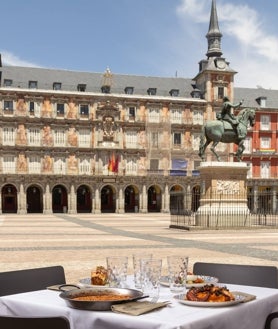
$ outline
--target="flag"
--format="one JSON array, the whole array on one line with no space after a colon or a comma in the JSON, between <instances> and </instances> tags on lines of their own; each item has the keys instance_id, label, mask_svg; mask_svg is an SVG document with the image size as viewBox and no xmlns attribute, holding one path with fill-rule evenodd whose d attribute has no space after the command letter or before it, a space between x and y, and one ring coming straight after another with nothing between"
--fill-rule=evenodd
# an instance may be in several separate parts
<instances>
[{"instance_id":1,"label":"flag","mask_svg":"<svg viewBox=\"0 0 278 329\"><path fill-rule=\"evenodd\" d=\"M119 172L118 171L119 160L118 155L116 158L114 152L110 158L109 157L108 170L115 173Z\"/></svg>"}]
</instances>

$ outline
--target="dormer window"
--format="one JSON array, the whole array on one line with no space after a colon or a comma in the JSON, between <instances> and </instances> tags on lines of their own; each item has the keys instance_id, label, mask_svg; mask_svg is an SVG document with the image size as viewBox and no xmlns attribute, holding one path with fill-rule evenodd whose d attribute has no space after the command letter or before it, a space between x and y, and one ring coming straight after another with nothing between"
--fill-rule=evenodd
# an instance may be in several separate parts
<instances>
[{"instance_id":1,"label":"dormer window","mask_svg":"<svg viewBox=\"0 0 278 329\"><path fill-rule=\"evenodd\" d=\"M38 83L37 81L29 81L28 85L29 87L29 89L37 89Z\"/></svg>"},{"instance_id":2,"label":"dormer window","mask_svg":"<svg viewBox=\"0 0 278 329\"><path fill-rule=\"evenodd\" d=\"M79 92L85 92L86 90L86 84L78 84L77 89Z\"/></svg>"},{"instance_id":3,"label":"dormer window","mask_svg":"<svg viewBox=\"0 0 278 329\"><path fill-rule=\"evenodd\" d=\"M12 86L12 82L14 82L10 79L4 79L4 85L5 87L9 87Z\"/></svg>"},{"instance_id":4,"label":"dormer window","mask_svg":"<svg viewBox=\"0 0 278 329\"><path fill-rule=\"evenodd\" d=\"M195 88L191 93L192 98L196 98L200 99L201 97L201 91L197 88Z\"/></svg>"},{"instance_id":5,"label":"dormer window","mask_svg":"<svg viewBox=\"0 0 278 329\"><path fill-rule=\"evenodd\" d=\"M62 88L62 84L59 82L54 82L53 85L53 90L61 90Z\"/></svg>"},{"instance_id":6,"label":"dormer window","mask_svg":"<svg viewBox=\"0 0 278 329\"><path fill-rule=\"evenodd\" d=\"M171 89L173 90L169 90L171 91L169 92L171 96L175 97L179 96L179 90L177 89Z\"/></svg>"},{"instance_id":7,"label":"dormer window","mask_svg":"<svg viewBox=\"0 0 278 329\"><path fill-rule=\"evenodd\" d=\"M266 103L267 97L263 96L260 97L256 99L256 100L258 104L262 107L266 107Z\"/></svg>"},{"instance_id":8,"label":"dormer window","mask_svg":"<svg viewBox=\"0 0 278 329\"><path fill-rule=\"evenodd\" d=\"M134 88L135 87L126 87L124 90L126 95L127 94L131 94L129 95L133 94Z\"/></svg>"},{"instance_id":9,"label":"dormer window","mask_svg":"<svg viewBox=\"0 0 278 329\"><path fill-rule=\"evenodd\" d=\"M150 95L156 95L157 89L155 88L148 88L147 92L149 96Z\"/></svg>"},{"instance_id":10,"label":"dormer window","mask_svg":"<svg viewBox=\"0 0 278 329\"><path fill-rule=\"evenodd\" d=\"M104 93L109 94L110 92L110 86L102 86L101 89L102 93Z\"/></svg>"}]
</instances>

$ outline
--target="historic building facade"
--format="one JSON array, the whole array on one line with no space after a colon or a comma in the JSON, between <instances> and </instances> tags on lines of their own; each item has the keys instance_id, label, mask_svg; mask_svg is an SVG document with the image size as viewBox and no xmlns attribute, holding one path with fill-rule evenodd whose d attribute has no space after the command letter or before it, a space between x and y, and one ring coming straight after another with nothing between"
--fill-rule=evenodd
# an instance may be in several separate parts
<instances>
[{"instance_id":1,"label":"historic building facade","mask_svg":"<svg viewBox=\"0 0 278 329\"><path fill-rule=\"evenodd\" d=\"M209 30L207 35L208 45L207 58L199 62L199 72L193 79L177 78L163 78L112 74L108 68L104 74L35 68L3 66L0 59L0 199L0 213L40 213L67 212L72 214L80 212L94 213L111 212L168 212L172 209L189 209L195 212L199 205L200 179L198 175L199 158L198 153L201 130L205 121L213 119L220 110L223 97L228 95L231 100L245 98L244 107L256 107L259 117L255 129L249 131L244 158L250 165L248 187L260 193L261 188L269 188L272 194L271 209L277 212L277 116L278 102L270 107L262 106L266 100L270 103L278 92L273 91L249 90L234 87L234 77L236 73L222 56L221 43L222 34L219 29L215 1L213 0ZM219 144L218 151L224 161L235 161L231 144ZM216 161L208 150L207 161ZM257 199L253 199L251 207L256 208Z\"/></svg>"}]
</instances>

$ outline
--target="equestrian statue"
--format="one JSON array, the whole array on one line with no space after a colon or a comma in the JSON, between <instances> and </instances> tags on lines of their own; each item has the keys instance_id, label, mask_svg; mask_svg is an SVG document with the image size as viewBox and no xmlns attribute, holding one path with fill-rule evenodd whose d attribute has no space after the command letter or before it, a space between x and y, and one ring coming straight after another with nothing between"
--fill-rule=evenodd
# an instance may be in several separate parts
<instances>
[{"instance_id":1,"label":"equestrian statue","mask_svg":"<svg viewBox=\"0 0 278 329\"><path fill-rule=\"evenodd\" d=\"M242 101L237 104L233 104L229 101L228 97L224 97L222 106L221 111L217 116L217 120L208 121L203 127L199 148L199 155L204 162L205 160L205 151L208 145L212 142L211 150L216 157L218 161L222 160L216 152L215 149L219 142L226 143L235 143L238 147L236 154L235 154L239 162L240 161L244 150L244 141L246 137L247 133L248 126L254 126L255 122L255 110L250 108L245 108L240 111L236 117L232 113L232 108L237 108L242 105L243 101Z\"/></svg>"}]
</instances>

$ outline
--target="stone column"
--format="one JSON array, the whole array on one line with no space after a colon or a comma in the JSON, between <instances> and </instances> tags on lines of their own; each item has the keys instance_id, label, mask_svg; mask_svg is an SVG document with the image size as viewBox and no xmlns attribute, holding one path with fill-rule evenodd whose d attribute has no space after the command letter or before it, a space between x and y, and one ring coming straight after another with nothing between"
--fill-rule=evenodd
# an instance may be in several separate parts
<instances>
[{"instance_id":1,"label":"stone column","mask_svg":"<svg viewBox=\"0 0 278 329\"><path fill-rule=\"evenodd\" d=\"M147 213L147 194L146 187L147 186L143 185L142 192L140 195L140 212L143 213Z\"/></svg>"},{"instance_id":2,"label":"stone column","mask_svg":"<svg viewBox=\"0 0 278 329\"><path fill-rule=\"evenodd\" d=\"M120 213L124 213L124 202L123 191L122 187L120 187L118 195L118 209L116 209L116 212Z\"/></svg>"},{"instance_id":3,"label":"stone column","mask_svg":"<svg viewBox=\"0 0 278 329\"><path fill-rule=\"evenodd\" d=\"M96 188L95 192L94 207L94 213L99 214L101 213L101 204L100 195L99 188Z\"/></svg>"},{"instance_id":4,"label":"stone column","mask_svg":"<svg viewBox=\"0 0 278 329\"><path fill-rule=\"evenodd\" d=\"M24 191L24 189L23 184L20 184L20 189L18 195L17 193L18 203L18 214L25 214L27 213L27 209L26 194Z\"/></svg>"},{"instance_id":5,"label":"stone column","mask_svg":"<svg viewBox=\"0 0 278 329\"><path fill-rule=\"evenodd\" d=\"M74 185L71 185L71 188L69 196L69 206L68 213L71 214L76 214L77 212L77 208L76 195L74 187Z\"/></svg>"},{"instance_id":6,"label":"stone column","mask_svg":"<svg viewBox=\"0 0 278 329\"><path fill-rule=\"evenodd\" d=\"M43 208L44 206L43 213L46 214L52 214L52 196L50 192L49 184L47 184L45 190L45 192L43 196Z\"/></svg>"}]
</instances>

